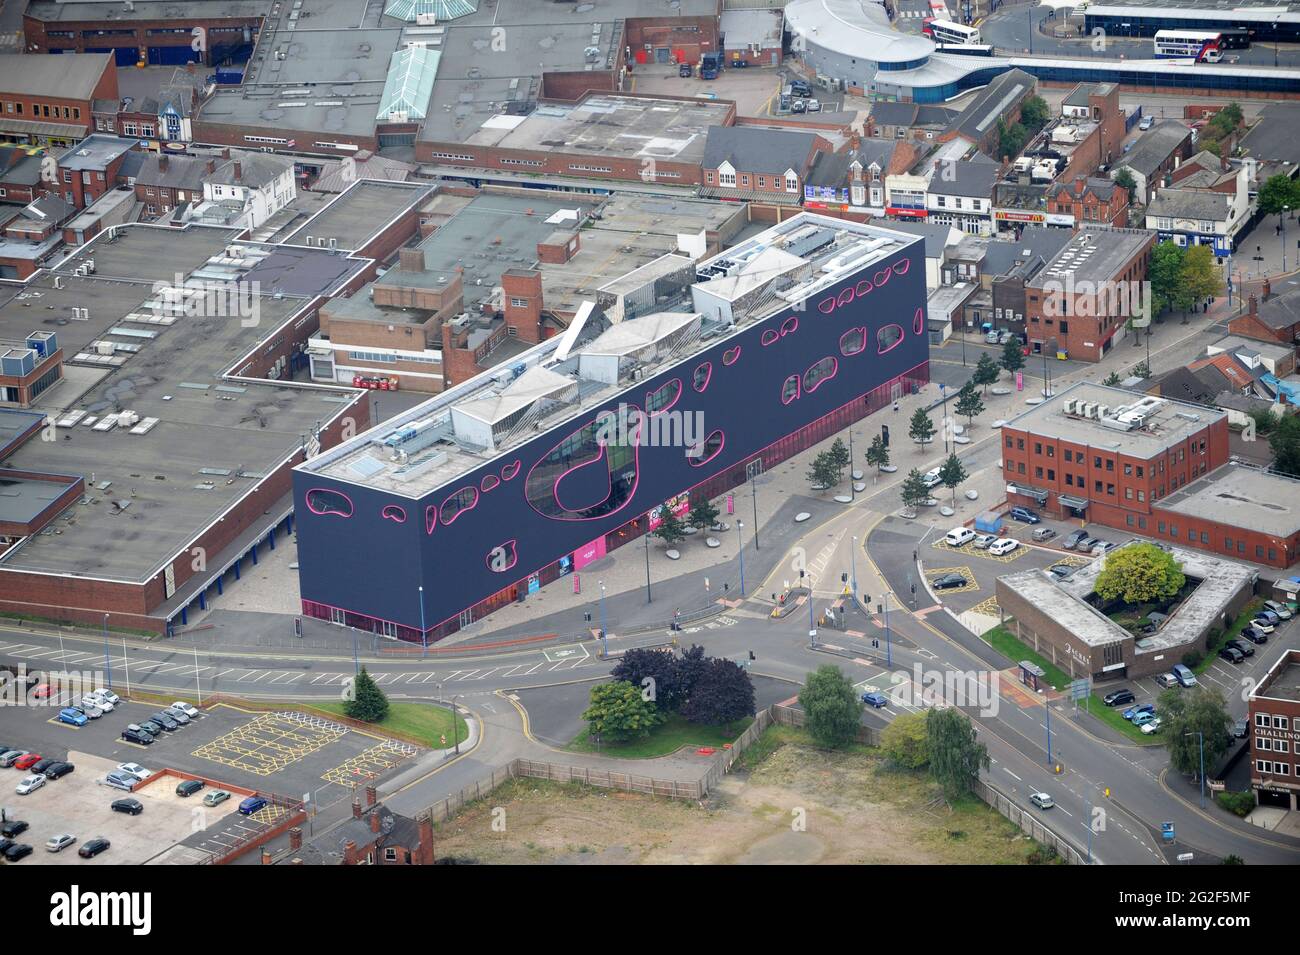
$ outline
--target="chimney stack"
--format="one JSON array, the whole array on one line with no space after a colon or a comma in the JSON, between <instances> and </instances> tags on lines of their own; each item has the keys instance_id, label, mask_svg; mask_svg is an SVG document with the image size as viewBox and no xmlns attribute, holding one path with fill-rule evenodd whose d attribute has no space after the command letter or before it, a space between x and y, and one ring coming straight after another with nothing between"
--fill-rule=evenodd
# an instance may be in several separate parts
<instances>
[{"instance_id":1,"label":"chimney stack","mask_svg":"<svg viewBox=\"0 0 1300 955\"><path fill-rule=\"evenodd\" d=\"M289 830L290 842L290 850L295 851L301 850L302 845L302 831L300 827L293 827Z\"/></svg>"},{"instance_id":2,"label":"chimney stack","mask_svg":"<svg viewBox=\"0 0 1300 955\"><path fill-rule=\"evenodd\" d=\"M261 865L271 865L273 860L272 854L269 849L263 848L261 854Z\"/></svg>"},{"instance_id":3,"label":"chimney stack","mask_svg":"<svg viewBox=\"0 0 1300 955\"><path fill-rule=\"evenodd\" d=\"M1249 314L1253 316L1257 314L1257 307L1258 303L1256 295L1252 293L1249 298Z\"/></svg>"},{"instance_id":4,"label":"chimney stack","mask_svg":"<svg viewBox=\"0 0 1300 955\"><path fill-rule=\"evenodd\" d=\"M377 802L377 789L372 785L365 788L366 804L369 808L375 806Z\"/></svg>"},{"instance_id":5,"label":"chimney stack","mask_svg":"<svg viewBox=\"0 0 1300 955\"><path fill-rule=\"evenodd\" d=\"M1271 297L1271 281L1266 277L1263 282L1262 298L1265 302Z\"/></svg>"},{"instance_id":6,"label":"chimney stack","mask_svg":"<svg viewBox=\"0 0 1300 955\"><path fill-rule=\"evenodd\" d=\"M417 855L418 864L431 865L435 863L433 833L433 826L431 816L424 814L418 820L419 844Z\"/></svg>"},{"instance_id":7,"label":"chimney stack","mask_svg":"<svg viewBox=\"0 0 1300 955\"><path fill-rule=\"evenodd\" d=\"M399 270L405 272L423 272L425 264L425 254L421 248L414 248L406 247L399 250Z\"/></svg>"},{"instance_id":8,"label":"chimney stack","mask_svg":"<svg viewBox=\"0 0 1300 955\"><path fill-rule=\"evenodd\" d=\"M362 809L360 799L354 798L352 802L352 814L353 818L359 820L362 816Z\"/></svg>"},{"instance_id":9,"label":"chimney stack","mask_svg":"<svg viewBox=\"0 0 1300 955\"><path fill-rule=\"evenodd\" d=\"M166 172L169 166L169 156L165 153L159 155L158 166L160 172Z\"/></svg>"},{"instance_id":10,"label":"chimney stack","mask_svg":"<svg viewBox=\"0 0 1300 955\"><path fill-rule=\"evenodd\" d=\"M1080 176L1075 179L1075 191L1076 195L1081 196L1084 194L1086 186L1086 177Z\"/></svg>"},{"instance_id":11,"label":"chimney stack","mask_svg":"<svg viewBox=\"0 0 1300 955\"><path fill-rule=\"evenodd\" d=\"M370 812L370 828L372 833L379 834L381 827L381 820L378 812Z\"/></svg>"},{"instance_id":12,"label":"chimney stack","mask_svg":"<svg viewBox=\"0 0 1300 955\"><path fill-rule=\"evenodd\" d=\"M233 177L236 182L242 182L242 162L236 159L233 164Z\"/></svg>"}]
</instances>

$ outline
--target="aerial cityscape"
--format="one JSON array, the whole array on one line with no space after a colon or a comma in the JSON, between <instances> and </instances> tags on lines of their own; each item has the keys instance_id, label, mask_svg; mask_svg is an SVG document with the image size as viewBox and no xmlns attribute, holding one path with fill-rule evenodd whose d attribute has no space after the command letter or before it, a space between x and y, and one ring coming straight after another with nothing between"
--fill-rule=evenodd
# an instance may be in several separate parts
<instances>
[{"instance_id":1,"label":"aerial cityscape","mask_svg":"<svg viewBox=\"0 0 1300 955\"><path fill-rule=\"evenodd\" d=\"M429 0L5 0L0 10L0 797L0 867L496 865L1202 866L1226 889L1238 868L1300 864L1300 4L1192 0ZM70 895L53 901L52 925L98 925L91 873L44 870ZM1170 916L1181 927L1250 925L1227 898ZM1186 899L1115 896L1105 915Z\"/></svg>"}]
</instances>

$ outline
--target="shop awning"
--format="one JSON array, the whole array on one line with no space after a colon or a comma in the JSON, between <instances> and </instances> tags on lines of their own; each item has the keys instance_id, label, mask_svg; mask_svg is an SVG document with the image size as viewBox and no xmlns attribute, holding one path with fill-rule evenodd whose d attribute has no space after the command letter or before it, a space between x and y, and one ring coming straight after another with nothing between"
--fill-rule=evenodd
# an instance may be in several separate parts
<instances>
[{"instance_id":1,"label":"shop awning","mask_svg":"<svg viewBox=\"0 0 1300 955\"><path fill-rule=\"evenodd\" d=\"M1062 494L1058 496L1058 501L1063 505L1080 510L1086 509L1089 503L1088 499L1085 499L1069 495Z\"/></svg>"},{"instance_id":2,"label":"shop awning","mask_svg":"<svg viewBox=\"0 0 1300 955\"><path fill-rule=\"evenodd\" d=\"M39 136L79 140L85 137L87 128L83 125L67 124L26 120L6 117L0 119L0 134Z\"/></svg>"}]
</instances>

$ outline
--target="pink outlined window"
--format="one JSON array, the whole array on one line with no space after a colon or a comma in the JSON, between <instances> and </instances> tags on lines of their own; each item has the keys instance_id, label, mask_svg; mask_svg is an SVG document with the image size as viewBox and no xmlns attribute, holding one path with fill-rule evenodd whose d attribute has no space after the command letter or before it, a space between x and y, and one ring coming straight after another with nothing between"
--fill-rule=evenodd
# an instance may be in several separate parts
<instances>
[{"instance_id":1,"label":"pink outlined window","mask_svg":"<svg viewBox=\"0 0 1300 955\"><path fill-rule=\"evenodd\" d=\"M499 478L493 474L487 474L482 479L480 483L480 490L484 492L488 492L496 488L501 483Z\"/></svg>"},{"instance_id":2,"label":"pink outlined window","mask_svg":"<svg viewBox=\"0 0 1300 955\"><path fill-rule=\"evenodd\" d=\"M305 503L310 512L319 516L337 516L347 518L352 518L354 511L354 504L348 495L336 490L324 488L315 488L307 491L305 495Z\"/></svg>"},{"instance_id":3,"label":"pink outlined window","mask_svg":"<svg viewBox=\"0 0 1300 955\"><path fill-rule=\"evenodd\" d=\"M518 474L521 468L521 462L517 460L501 469L501 479L506 482L513 480Z\"/></svg>"},{"instance_id":4,"label":"pink outlined window","mask_svg":"<svg viewBox=\"0 0 1300 955\"><path fill-rule=\"evenodd\" d=\"M478 504L479 492L476 487L467 487L459 490L448 497L439 508L439 519L444 526L452 524L460 515L472 509Z\"/></svg>"},{"instance_id":5,"label":"pink outlined window","mask_svg":"<svg viewBox=\"0 0 1300 955\"><path fill-rule=\"evenodd\" d=\"M437 524L438 516L438 509L436 505L428 505L425 510L425 514L426 534L432 534Z\"/></svg>"},{"instance_id":6,"label":"pink outlined window","mask_svg":"<svg viewBox=\"0 0 1300 955\"><path fill-rule=\"evenodd\" d=\"M797 330L798 326L798 320L797 316L791 316L784 321L780 327L780 334L783 336L791 334Z\"/></svg>"},{"instance_id":7,"label":"pink outlined window","mask_svg":"<svg viewBox=\"0 0 1300 955\"><path fill-rule=\"evenodd\" d=\"M841 355L848 357L858 354L864 351L866 347L867 336L865 327L857 327L848 330L841 335L839 341L839 348Z\"/></svg>"},{"instance_id":8,"label":"pink outlined window","mask_svg":"<svg viewBox=\"0 0 1300 955\"><path fill-rule=\"evenodd\" d=\"M780 337L780 333L774 329L768 329L762 333L760 341L762 346L768 346L777 342Z\"/></svg>"},{"instance_id":9,"label":"pink outlined window","mask_svg":"<svg viewBox=\"0 0 1300 955\"><path fill-rule=\"evenodd\" d=\"M390 520L403 525L407 519L407 514L405 508L397 505L385 505L381 511L381 519Z\"/></svg>"},{"instance_id":10,"label":"pink outlined window","mask_svg":"<svg viewBox=\"0 0 1300 955\"><path fill-rule=\"evenodd\" d=\"M903 328L897 324L891 324L881 327L877 332L878 354L884 354L896 347L902 342L904 335Z\"/></svg>"},{"instance_id":11,"label":"pink outlined window","mask_svg":"<svg viewBox=\"0 0 1300 955\"><path fill-rule=\"evenodd\" d=\"M729 366L734 365L739 358L741 353L741 346L738 345L733 348L725 351L722 360L724 366Z\"/></svg>"},{"instance_id":12,"label":"pink outlined window","mask_svg":"<svg viewBox=\"0 0 1300 955\"><path fill-rule=\"evenodd\" d=\"M800 397L800 376L796 375L791 375L784 381L781 393L781 403L786 406Z\"/></svg>"},{"instance_id":13,"label":"pink outlined window","mask_svg":"<svg viewBox=\"0 0 1300 955\"><path fill-rule=\"evenodd\" d=\"M525 499L534 510L546 518L563 521L581 521L599 519L622 510L633 499L639 480L639 452L644 422L649 418L633 405L628 420L629 430L616 441L608 440L605 433L608 429L607 419L615 417L612 411L601 412L596 418L561 441L531 467L525 482ZM607 481L605 495L601 499L584 503L566 503L561 499L566 477L586 468L597 468Z\"/></svg>"},{"instance_id":14,"label":"pink outlined window","mask_svg":"<svg viewBox=\"0 0 1300 955\"><path fill-rule=\"evenodd\" d=\"M841 307L850 304L854 299L855 295L854 288L851 286L843 289L839 294L837 300L837 307Z\"/></svg>"},{"instance_id":15,"label":"pink outlined window","mask_svg":"<svg viewBox=\"0 0 1300 955\"><path fill-rule=\"evenodd\" d=\"M876 272L873 278L873 283L876 288L882 287L889 280L892 271L890 267L886 266L883 270Z\"/></svg>"},{"instance_id":16,"label":"pink outlined window","mask_svg":"<svg viewBox=\"0 0 1300 955\"><path fill-rule=\"evenodd\" d=\"M818 310L824 314L832 314L836 307L836 298L831 296L818 303Z\"/></svg>"},{"instance_id":17,"label":"pink outlined window","mask_svg":"<svg viewBox=\"0 0 1300 955\"><path fill-rule=\"evenodd\" d=\"M703 444L687 449L687 461L693 467L702 467L720 454L725 444L725 436L723 430L715 430L704 438Z\"/></svg>"},{"instance_id":18,"label":"pink outlined window","mask_svg":"<svg viewBox=\"0 0 1300 955\"><path fill-rule=\"evenodd\" d=\"M869 279L864 279L859 281L855 287L856 295L860 297L870 292L874 288Z\"/></svg>"},{"instance_id":19,"label":"pink outlined window","mask_svg":"<svg viewBox=\"0 0 1300 955\"><path fill-rule=\"evenodd\" d=\"M893 273L899 275L905 275L908 271L912 260L905 258L894 263L891 267Z\"/></svg>"},{"instance_id":20,"label":"pink outlined window","mask_svg":"<svg viewBox=\"0 0 1300 955\"><path fill-rule=\"evenodd\" d=\"M920 335L924 333L925 327L923 309L918 307L914 315L913 324L914 334Z\"/></svg>"},{"instance_id":21,"label":"pink outlined window","mask_svg":"<svg viewBox=\"0 0 1300 955\"><path fill-rule=\"evenodd\" d=\"M682 379L674 378L646 396L646 407L648 414L652 417L667 411L673 407L680 398L683 391Z\"/></svg>"},{"instance_id":22,"label":"pink outlined window","mask_svg":"<svg viewBox=\"0 0 1300 955\"><path fill-rule=\"evenodd\" d=\"M486 565L491 572L498 573L504 573L513 568L518 563L517 539L511 539L492 549L486 556Z\"/></svg>"},{"instance_id":23,"label":"pink outlined window","mask_svg":"<svg viewBox=\"0 0 1300 955\"><path fill-rule=\"evenodd\" d=\"M814 363L804 374L802 382L804 393L812 393L823 383L836 375L838 368L838 360L832 356L828 356Z\"/></svg>"},{"instance_id":24,"label":"pink outlined window","mask_svg":"<svg viewBox=\"0 0 1300 955\"><path fill-rule=\"evenodd\" d=\"M697 393L701 393L705 391L710 381L712 373L712 363L707 361L697 366L694 371L692 379L692 384L693 388Z\"/></svg>"}]
</instances>

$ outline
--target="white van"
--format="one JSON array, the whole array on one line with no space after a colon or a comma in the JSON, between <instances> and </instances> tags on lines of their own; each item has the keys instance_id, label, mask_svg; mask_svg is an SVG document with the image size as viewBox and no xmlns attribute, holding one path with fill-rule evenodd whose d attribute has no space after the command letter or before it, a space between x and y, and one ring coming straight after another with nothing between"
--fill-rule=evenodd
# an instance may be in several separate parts
<instances>
[{"instance_id":1,"label":"white van","mask_svg":"<svg viewBox=\"0 0 1300 955\"><path fill-rule=\"evenodd\" d=\"M960 547L973 540L976 536L974 531L965 527L960 527L950 530L945 537L945 543L953 547Z\"/></svg>"}]
</instances>

